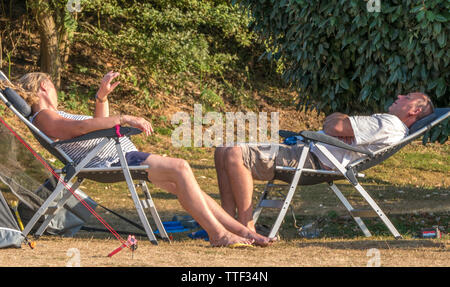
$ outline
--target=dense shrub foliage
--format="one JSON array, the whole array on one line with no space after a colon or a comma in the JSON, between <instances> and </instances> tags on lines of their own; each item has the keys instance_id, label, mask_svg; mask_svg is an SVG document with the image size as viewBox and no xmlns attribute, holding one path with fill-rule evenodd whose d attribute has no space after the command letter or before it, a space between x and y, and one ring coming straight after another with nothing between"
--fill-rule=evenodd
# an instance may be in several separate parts
<instances>
[{"instance_id":1,"label":"dense shrub foliage","mask_svg":"<svg viewBox=\"0 0 450 287\"><path fill-rule=\"evenodd\" d=\"M324 1L302 0L242 0L237 2L248 10L253 17L252 28L269 44L269 50L264 54L267 58L283 62L284 68L284 79L294 84L298 90L298 107L317 108L327 113L334 111L351 112L365 112L382 111L394 101L397 94L406 93L410 91L423 91L431 96L436 106L445 107L449 106L449 36L450 1L436 0L417 1L407 0L380 0L381 6L380 12L368 12L367 1L355 0L339 0ZM446 140L449 128L447 122L442 130L440 140ZM431 140L436 140L440 132L434 132Z\"/></svg>"},{"instance_id":2,"label":"dense shrub foliage","mask_svg":"<svg viewBox=\"0 0 450 287\"><path fill-rule=\"evenodd\" d=\"M83 20L80 37L86 41L98 44L109 49L119 56L126 58L150 74L160 73L173 74L188 72L204 77L211 75L221 75L230 69L235 68L239 61L239 49L249 47L253 42L254 38L247 27L250 19L238 7L234 7L225 1L175 0L164 1L160 0L148 1L87 0L82 2L83 12Z\"/></svg>"},{"instance_id":3,"label":"dense shrub foliage","mask_svg":"<svg viewBox=\"0 0 450 287\"><path fill-rule=\"evenodd\" d=\"M258 56L265 50L264 46L249 28L250 19L247 13L227 0L137 0L133 1L115 0L81 0L81 12L71 14L77 19L77 30L74 37L75 43L103 51L112 58L120 60L120 64L115 63L111 69L120 70L123 83L132 83L139 92L138 99L151 108L159 108L160 100L152 98L149 86L149 81L153 82L163 93L175 90L179 91L188 85L193 92L184 94L203 104L209 109L223 109L225 102L237 107L253 109L257 106L251 95L254 83L256 83L255 70L261 78L268 74L276 79L264 79L266 84L273 83L280 87L279 73L275 71L276 66L265 60L257 62ZM76 62L74 71L92 75L92 63ZM87 59L90 52L86 51L86 55L81 56Z\"/></svg>"}]
</instances>

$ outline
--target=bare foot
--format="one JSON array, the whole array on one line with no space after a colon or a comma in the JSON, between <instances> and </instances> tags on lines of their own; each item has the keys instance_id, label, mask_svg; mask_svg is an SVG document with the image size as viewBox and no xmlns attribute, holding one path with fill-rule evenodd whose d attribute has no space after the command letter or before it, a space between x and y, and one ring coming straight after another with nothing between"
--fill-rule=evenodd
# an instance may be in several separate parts
<instances>
[{"instance_id":1,"label":"bare foot","mask_svg":"<svg viewBox=\"0 0 450 287\"><path fill-rule=\"evenodd\" d=\"M271 239L265 236L259 234L253 231L249 230L249 231L246 237L254 240L255 244L256 245L260 246L265 247L277 240L275 239Z\"/></svg>"},{"instance_id":2,"label":"bare foot","mask_svg":"<svg viewBox=\"0 0 450 287\"><path fill-rule=\"evenodd\" d=\"M255 241L254 239L246 238L238 236L229 232L222 235L220 235L215 238L214 238L210 236L210 242L212 246L217 247L223 247L238 243L248 244L250 245L254 243Z\"/></svg>"},{"instance_id":3,"label":"bare foot","mask_svg":"<svg viewBox=\"0 0 450 287\"><path fill-rule=\"evenodd\" d=\"M255 225L253 221L254 220L250 221L246 224L246 227L251 231L256 233Z\"/></svg>"}]
</instances>

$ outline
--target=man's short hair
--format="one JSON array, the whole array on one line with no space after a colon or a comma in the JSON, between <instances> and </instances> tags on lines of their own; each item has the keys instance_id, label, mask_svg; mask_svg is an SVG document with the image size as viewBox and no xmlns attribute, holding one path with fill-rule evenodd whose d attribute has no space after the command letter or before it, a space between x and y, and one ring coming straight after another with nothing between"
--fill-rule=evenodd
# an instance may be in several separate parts
<instances>
[{"instance_id":1,"label":"man's short hair","mask_svg":"<svg viewBox=\"0 0 450 287\"><path fill-rule=\"evenodd\" d=\"M419 120L433 113L434 111L434 106L429 96L426 94L422 92L416 92L413 94L418 94L422 96L422 99L418 99L420 100L416 103L416 107L421 109L420 113L417 116L416 120Z\"/></svg>"}]
</instances>

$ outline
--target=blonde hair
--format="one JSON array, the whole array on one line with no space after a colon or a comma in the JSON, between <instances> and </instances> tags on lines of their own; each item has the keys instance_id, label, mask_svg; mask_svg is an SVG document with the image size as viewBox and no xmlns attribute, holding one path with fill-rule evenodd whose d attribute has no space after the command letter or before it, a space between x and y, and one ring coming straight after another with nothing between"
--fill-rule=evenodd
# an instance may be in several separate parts
<instances>
[{"instance_id":1,"label":"blonde hair","mask_svg":"<svg viewBox=\"0 0 450 287\"><path fill-rule=\"evenodd\" d=\"M50 80L51 82L51 78L48 73L38 72L34 72L26 74L20 78L17 82L22 88L32 93L37 94L39 90L40 86L40 85L43 81Z\"/></svg>"},{"instance_id":2,"label":"blonde hair","mask_svg":"<svg viewBox=\"0 0 450 287\"><path fill-rule=\"evenodd\" d=\"M20 84L16 84L8 82L9 81L3 80L5 81L0 81L0 89L4 90L8 88L12 89L17 93L31 106L39 102L39 98L35 92L32 92L26 89L22 88Z\"/></svg>"}]
</instances>

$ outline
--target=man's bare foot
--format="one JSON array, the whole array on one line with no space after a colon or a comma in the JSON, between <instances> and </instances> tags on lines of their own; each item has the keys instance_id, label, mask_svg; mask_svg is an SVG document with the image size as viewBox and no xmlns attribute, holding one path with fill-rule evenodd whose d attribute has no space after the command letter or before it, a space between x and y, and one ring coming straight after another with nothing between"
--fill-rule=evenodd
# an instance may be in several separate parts
<instances>
[{"instance_id":1,"label":"man's bare foot","mask_svg":"<svg viewBox=\"0 0 450 287\"><path fill-rule=\"evenodd\" d=\"M254 239L241 237L236 235L229 232L222 235L217 235L219 236L215 237L210 236L210 242L212 246L217 247L224 247L229 246L235 244L240 244L238 243L252 245L255 241Z\"/></svg>"}]
</instances>

